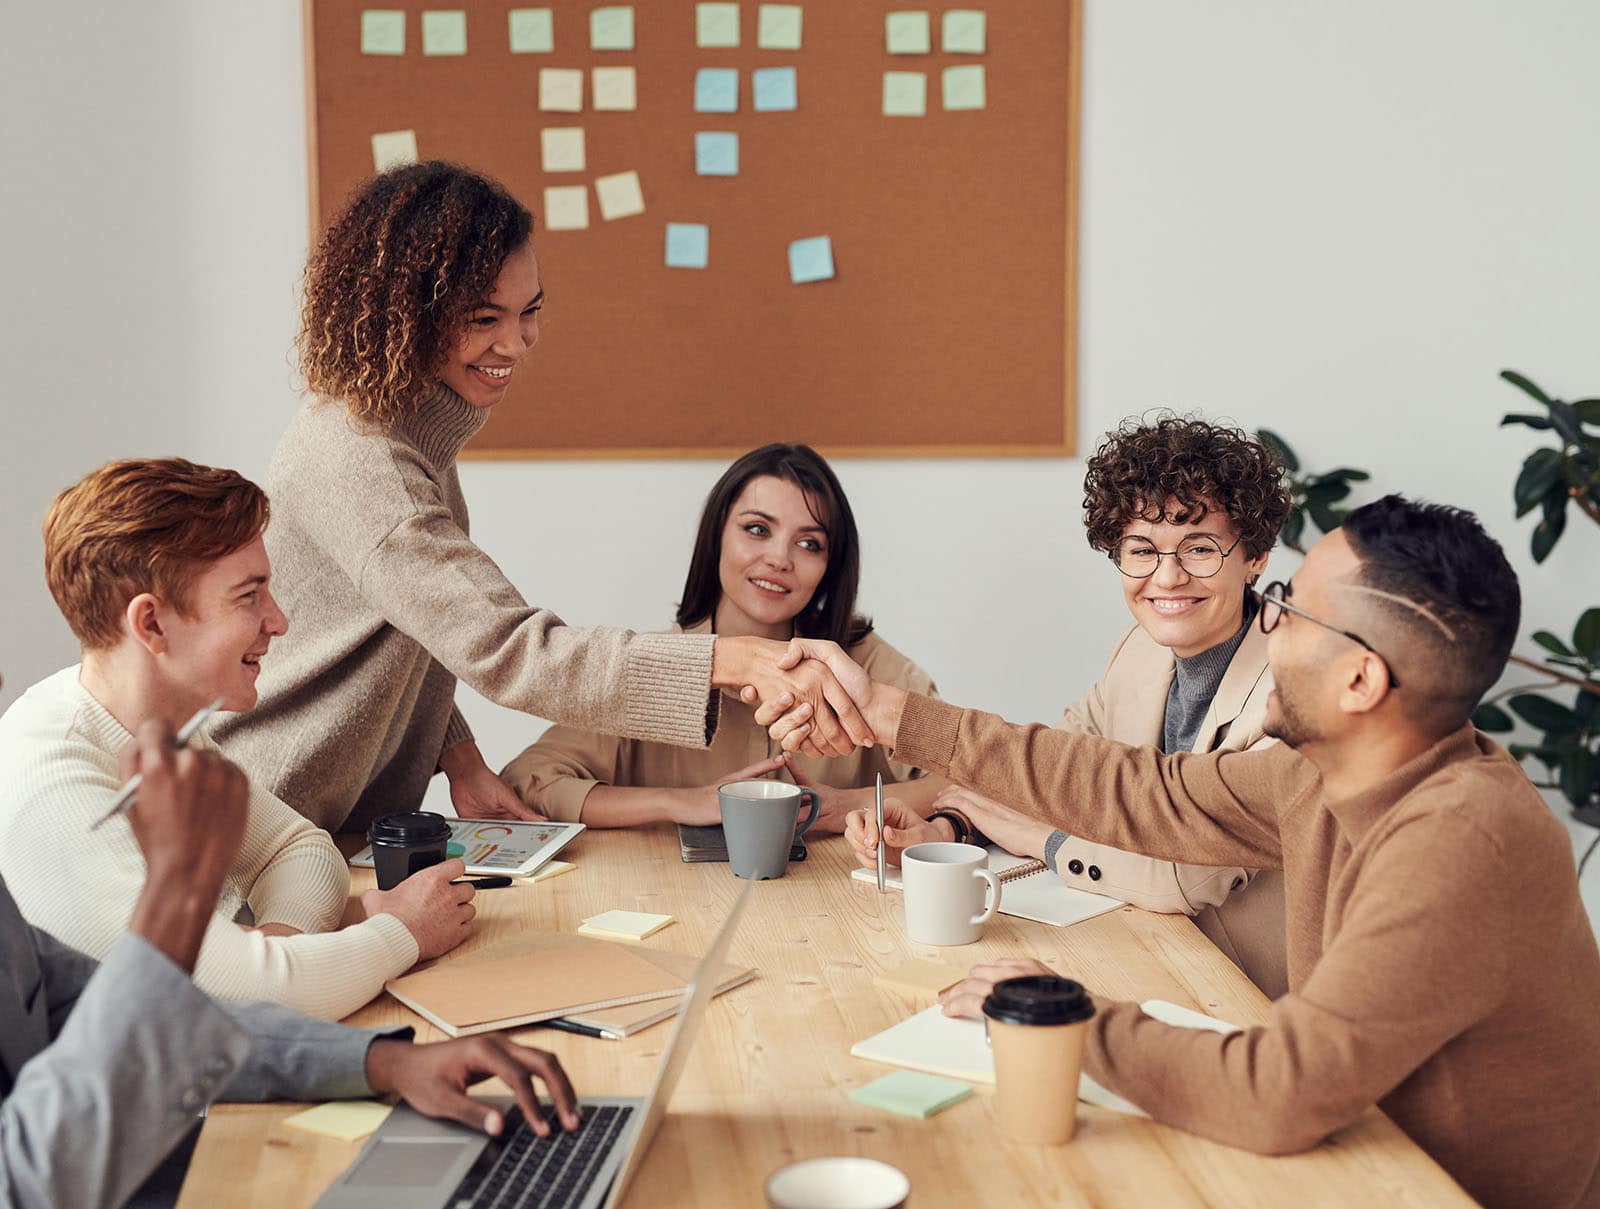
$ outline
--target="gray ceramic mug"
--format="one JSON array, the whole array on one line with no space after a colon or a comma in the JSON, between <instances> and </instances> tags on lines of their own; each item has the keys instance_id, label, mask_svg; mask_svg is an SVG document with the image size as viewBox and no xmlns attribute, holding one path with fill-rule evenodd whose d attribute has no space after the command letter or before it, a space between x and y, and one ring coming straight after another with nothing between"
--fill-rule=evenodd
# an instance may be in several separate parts
<instances>
[{"instance_id":1,"label":"gray ceramic mug","mask_svg":"<svg viewBox=\"0 0 1600 1209\"><path fill-rule=\"evenodd\" d=\"M820 812L820 801L814 792L784 781L766 780L744 780L718 786L718 796L730 866L735 874L742 878L761 880L782 877L786 873L793 841L814 826ZM810 803L809 815L801 825L795 825L798 813L807 798Z\"/></svg>"}]
</instances>

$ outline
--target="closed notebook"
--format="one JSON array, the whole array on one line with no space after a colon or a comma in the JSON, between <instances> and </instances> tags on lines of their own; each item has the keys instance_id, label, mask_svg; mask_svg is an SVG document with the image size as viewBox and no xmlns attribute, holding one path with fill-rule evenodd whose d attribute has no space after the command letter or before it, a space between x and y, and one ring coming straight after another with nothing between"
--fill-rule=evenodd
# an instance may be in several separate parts
<instances>
[{"instance_id":1,"label":"closed notebook","mask_svg":"<svg viewBox=\"0 0 1600 1209\"><path fill-rule=\"evenodd\" d=\"M1002 885L1000 913L1058 926L1074 924L1126 905L1123 901L1075 889L1065 885L1041 860L1018 857L992 844L987 850L989 854L988 866L997 876ZM851 873L853 879L876 885L876 871L859 867ZM886 887L901 892L903 885L899 870L891 868L886 875Z\"/></svg>"}]
</instances>

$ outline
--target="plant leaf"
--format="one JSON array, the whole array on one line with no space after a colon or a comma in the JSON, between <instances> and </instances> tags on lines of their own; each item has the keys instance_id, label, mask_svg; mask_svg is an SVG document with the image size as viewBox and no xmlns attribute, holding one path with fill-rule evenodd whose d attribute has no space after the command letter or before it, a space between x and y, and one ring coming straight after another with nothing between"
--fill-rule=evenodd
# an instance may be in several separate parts
<instances>
[{"instance_id":1,"label":"plant leaf","mask_svg":"<svg viewBox=\"0 0 1600 1209\"><path fill-rule=\"evenodd\" d=\"M1280 532L1280 536L1286 546L1297 551L1301 551L1300 540L1304 527L1305 517L1304 511L1297 507L1292 510L1286 520Z\"/></svg>"},{"instance_id":2,"label":"plant leaf","mask_svg":"<svg viewBox=\"0 0 1600 1209\"><path fill-rule=\"evenodd\" d=\"M1580 748L1565 757L1560 764L1559 782L1564 796L1576 807L1588 806L1594 786L1596 768L1593 753L1587 748Z\"/></svg>"},{"instance_id":3,"label":"plant leaf","mask_svg":"<svg viewBox=\"0 0 1600 1209\"><path fill-rule=\"evenodd\" d=\"M1570 657L1576 654L1562 640L1551 632L1546 630L1534 631L1531 637L1534 642L1552 653Z\"/></svg>"},{"instance_id":4,"label":"plant leaf","mask_svg":"<svg viewBox=\"0 0 1600 1209\"><path fill-rule=\"evenodd\" d=\"M1532 556L1536 563L1543 563L1564 531L1566 520L1566 505L1568 498L1564 492L1559 492L1553 497L1547 497L1544 502L1544 517L1534 529L1530 544Z\"/></svg>"},{"instance_id":5,"label":"plant leaf","mask_svg":"<svg viewBox=\"0 0 1600 1209\"><path fill-rule=\"evenodd\" d=\"M1534 451L1527 456L1515 483L1513 494L1519 517L1531 510L1561 480L1564 460L1561 451L1549 448L1544 448Z\"/></svg>"},{"instance_id":6,"label":"plant leaf","mask_svg":"<svg viewBox=\"0 0 1600 1209\"><path fill-rule=\"evenodd\" d=\"M1586 610L1580 617L1573 630L1573 642L1577 651L1591 661L1600 661L1600 607L1593 607Z\"/></svg>"},{"instance_id":7,"label":"plant leaf","mask_svg":"<svg viewBox=\"0 0 1600 1209\"><path fill-rule=\"evenodd\" d=\"M1288 446L1284 440L1271 430L1263 428L1258 430L1256 435L1265 445L1275 453L1282 462L1287 471L1294 474L1300 470L1300 464L1292 449Z\"/></svg>"},{"instance_id":8,"label":"plant leaf","mask_svg":"<svg viewBox=\"0 0 1600 1209\"><path fill-rule=\"evenodd\" d=\"M1540 430L1549 430L1554 426L1548 418L1529 413L1508 413L1503 416L1500 422L1501 427L1517 424Z\"/></svg>"},{"instance_id":9,"label":"plant leaf","mask_svg":"<svg viewBox=\"0 0 1600 1209\"><path fill-rule=\"evenodd\" d=\"M1578 719L1574 712L1558 702L1539 694L1525 693L1512 696L1508 702L1511 711L1524 721L1552 737L1575 733L1579 728Z\"/></svg>"},{"instance_id":10,"label":"plant leaf","mask_svg":"<svg viewBox=\"0 0 1600 1209\"><path fill-rule=\"evenodd\" d=\"M1588 424L1600 425L1600 398L1590 398L1575 401L1572 405L1581 421Z\"/></svg>"},{"instance_id":11,"label":"plant leaf","mask_svg":"<svg viewBox=\"0 0 1600 1209\"><path fill-rule=\"evenodd\" d=\"M1306 510L1314 523L1326 534L1341 527L1345 513L1341 510L1332 507L1319 500L1307 499Z\"/></svg>"},{"instance_id":12,"label":"plant leaf","mask_svg":"<svg viewBox=\"0 0 1600 1209\"><path fill-rule=\"evenodd\" d=\"M1515 722L1511 715L1497 705L1490 703L1480 704L1474 712L1471 720L1474 726L1487 733L1502 733L1510 731L1514 728Z\"/></svg>"},{"instance_id":13,"label":"plant leaf","mask_svg":"<svg viewBox=\"0 0 1600 1209\"><path fill-rule=\"evenodd\" d=\"M1552 400L1541 389L1525 376L1515 371L1507 369L1501 371L1499 376L1504 380L1519 388L1538 401L1548 406Z\"/></svg>"}]
</instances>

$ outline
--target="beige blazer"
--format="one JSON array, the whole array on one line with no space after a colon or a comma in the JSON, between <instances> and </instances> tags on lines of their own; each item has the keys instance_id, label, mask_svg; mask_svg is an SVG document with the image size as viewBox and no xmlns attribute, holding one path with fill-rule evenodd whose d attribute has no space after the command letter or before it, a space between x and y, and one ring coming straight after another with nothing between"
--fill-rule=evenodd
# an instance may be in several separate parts
<instances>
[{"instance_id":1,"label":"beige blazer","mask_svg":"<svg viewBox=\"0 0 1600 1209\"><path fill-rule=\"evenodd\" d=\"M1057 870L1067 885L1121 899L1150 911L1191 914L1202 931L1270 997L1276 998L1288 991L1282 876L1281 871L1177 864L1070 837L1057 852ZM1135 624L1122 637L1113 650L1102 677L1079 702L1067 708L1056 728L1075 733L1097 735L1135 746L1160 746L1169 688L1175 672L1175 656ZM1253 625L1235 654L1201 724L1193 750L1199 752L1244 750L1275 742L1262 734L1267 698L1272 688L1264 635Z\"/></svg>"},{"instance_id":2,"label":"beige blazer","mask_svg":"<svg viewBox=\"0 0 1600 1209\"><path fill-rule=\"evenodd\" d=\"M680 788L711 784L741 768L778 754L779 748L755 721L753 708L725 691L719 703L720 721L711 745L701 750L656 742L620 738L555 724L504 768L500 775L525 803L555 819L580 822L584 802L595 785ZM870 786L880 773L886 782L909 780L922 775L921 770L889 760L881 745L832 760L796 756L799 771L816 783L844 789ZM873 632L848 652L875 680L926 695L938 695L928 674ZM689 633L711 633L709 622L690 628Z\"/></svg>"}]
</instances>

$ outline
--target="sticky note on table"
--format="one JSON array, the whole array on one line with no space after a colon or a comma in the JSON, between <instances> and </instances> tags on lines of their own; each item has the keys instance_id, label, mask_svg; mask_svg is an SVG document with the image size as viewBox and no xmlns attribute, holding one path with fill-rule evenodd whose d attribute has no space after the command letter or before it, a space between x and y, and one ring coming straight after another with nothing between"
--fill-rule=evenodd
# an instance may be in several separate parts
<instances>
[{"instance_id":1,"label":"sticky note on table","mask_svg":"<svg viewBox=\"0 0 1600 1209\"><path fill-rule=\"evenodd\" d=\"M986 49L986 15L984 11L951 9L943 13L942 32L942 50L947 53L984 54Z\"/></svg>"},{"instance_id":2,"label":"sticky note on table","mask_svg":"<svg viewBox=\"0 0 1600 1209\"><path fill-rule=\"evenodd\" d=\"M794 67L756 69L752 74L752 99L753 109L758 112L791 111L797 109L797 73Z\"/></svg>"},{"instance_id":3,"label":"sticky note on table","mask_svg":"<svg viewBox=\"0 0 1600 1209\"><path fill-rule=\"evenodd\" d=\"M465 10L426 10L421 15L423 54L435 56L450 55L465 55L467 51L467 38L466 15Z\"/></svg>"},{"instance_id":4,"label":"sticky note on table","mask_svg":"<svg viewBox=\"0 0 1600 1209\"><path fill-rule=\"evenodd\" d=\"M364 10L360 18L361 53L368 55L403 55L405 39L405 12L398 10Z\"/></svg>"},{"instance_id":5,"label":"sticky note on table","mask_svg":"<svg viewBox=\"0 0 1600 1209\"><path fill-rule=\"evenodd\" d=\"M542 166L545 172L582 172L586 165L584 129L580 128L547 127L541 131Z\"/></svg>"},{"instance_id":6,"label":"sticky note on table","mask_svg":"<svg viewBox=\"0 0 1600 1209\"><path fill-rule=\"evenodd\" d=\"M876 984L896 990L922 996L935 997L964 978L965 974L957 967L945 964L916 960L910 960L881 973L873 979Z\"/></svg>"},{"instance_id":7,"label":"sticky note on table","mask_svg":"<svg viewBox=\"0 0 1600 1209\"><path fill-rule=\"evenodd\" d=\"M985 67L980 65L945 68L943 74L943 105L946 110L983 110L986 104L986 90Z\"/></svg>"},{"instance_id":8,"label":"sticky note on table","mask_svg":"<svg viewBox=\"0 0 1600 1209\"><path fill-rule=\"evenodd\" d=\"M738 111L738 73L736 69L704 68L697 71L695 79L694 107L697 112L733 113Z\"/></svg>"},{"instance_id":9,"label":"sticky note on table","mask_svg":"<svg viewBox=\"0 0 1600 1209\"><path fill-rule=\"evenodd\" d=\"M665 262L667 267L699 269L705 269L708 264L709 228L704 224L667 223L666 227Z\"/></svg>"},{"instance_id":10,"label":"sticky note on table","mask_svg":"<svg viewBox=\"0 0 1600 1209\"><path fill-rule=\"evenodd\" d=\"M598 177L595 181L595 189L602 219L608 221L643 213L645 208L638 172L631 170L621 173Z\"/></svg>"},{"instance_id":11,"label":"sticky note on table","mask_svg":"<svg viewBox=\"0 0 1600 1209\"><path fill-rule=\"evenodd\" d=\"M758 48L773 50L800 50L802 45L803 8L799 5L786 4L761 4L758 15Z\"/></svg>"},{"instance_id":12,"label":"sticky note on table","mask_svg":"<svg viewBox=\"0 0 1600 1209\"><path fill-rule=\"evenodd\" d=\"M512 53L549 53L553 51L553 19L552 10L548 8L524 8L509 10L509 27L510 49Z\"/></svg>"},{"instance_id":13,"label":"sticky note on table","mask_svg":"<svg viewBox=\"0 0 1600 1209\"><path fill-rule=\"evenodd\" d=\"M412 129L374 134L371 138L375 172L383 172L393 167L416 163L418 159L416 136Z\"/></svg>"},{"instance_id":14,"label":"sticky note on table","mask_svg":"<svg viewBox=\"0 0 1600 1209\"><path fill-rule=\"evenodd\" d=\"M575 864L558 860L550 860L543 865L527 880L535 882L550 879L572 871L576 868Z\"/></svg>"},{"instance_id":15,"label":"sticky note on table","mask_svg":"<svg viewBox=\"0 0 1600 1209\"><path fill-rule=\"evenodd\" d=\"M926 74L921 72L890 71L883 74L883 112L885 116L924 116L926 111Z\"/></svg>"},{"instance_id":16,"label":"sticky note on table","mask_svg":"<svg viewBox=\"0 0 1600 1209\"><path fill-rule=\"evenodd\" d=\"M739 158L739 140L737 132L697 132L695 136L695 152L696 174L704 176L738 176Z\"/></svg>"},{"instance_id":17,"label":"sticky note on table","mask_svg":"<svg viewBox=\"0 0 1600 1209\"><path fill-rule=\"evenodd\" d=\"M637 91L636 68L630 67L596 67L592 69L592 104L595 111L631 111L637 109Z\"/></svg>"},{"instance_id":18,"label":"sticky note on table","mask_svg":"<svg viewBox=\"0 0 1600 1209\"><path fill-rule=\"evenodd\" d=\"M616 939L640 940L661 930L674 921L671 915L646 913L621 910L610 910L584 920L578 930L580 934Z\"/></svg>"},{"instance_id":19,"label":"sticky note on table","mask_svg":"<svg viewBox=\"0 0 1600 1209\"><path fill-rule=\"evenodd\" d=\"M740 46L740 5L736 3L696 3L696 45L701 48L734 48Z\"/></svg>"},{"instance_id":20,"label":"sticky note on table","mask_svg":"<svg viewBox=\"0 0 1600 1209\"><path fill-rule=\"evenodd\" d=\"M885 22L887 50L891 54L927 54L931 52L931 31L928 11L899 11L886 14Z\"/></svg>"},{"instance_id":21,"label":"sticky note on table","mask_svg":"<svg viewBox=\"0 0 1600 1209\"><path fill-rule=\"evenodd\" d=\"M582 112L583 71L576 69L564 69L546 68L540 70L539 83L539 108L545 111Z\"/></svg>"},{"instance_id":22,"label":"sticky note on table","mask_svg":"<svg viewBox=\"0 0 1600 1209\"><path fill-rule=\"evenodd\" d=\"M790 243L788 251L791 280L796 284L813 282L830 279L834 276L834 265L830 237L824 236L798 240Z\"/></svg>"},{"instance_id":23,"label":"sticky note on table","mask_svg":"<svg viewBox=\"0 0 1600 1209\"><path fill-rule=\"evenodd\" d=\"M590 41L592 50L613 51L628 51L634 49L634 10L632 6L610 6L592 9L590 16Z\"/></svg>"},{"instance_id":24,"label":"sticky note on table","mask_svg":"<svg viewBox=\"0 0 1600 1209\"><path fill-rule=\"evenodd\" d=\"M544 228L551 231L584 229L589 226L587 192L585 185L547 187L544 191Z\"/></svg>"},{"instance_id":25,"label":"sticky note on table","mask_svg":"<svg viewBox=\"0 0 1600 1209\"><path fill-rule=\"evenodd\" d=\"M349 1142L356 1141L374 1132L384 1121L393 1109L389 1104L371 1100L354 1101L330 1101L285 1118L283 1124L289 1127Z\"/></svg>"},{"instance_id":26,"label":"sticky note on table","mask_svg":"<svg viewBox=\"0 0 1600 1209\"><path fill-rule=\"evenodd\" d=\"M898 1070L850 1091L849 1098L853 1101L923 1120L972 1096L973 1090L969 1085L953 1080L910 1070Z\"/></svg>"}]
</instances>

